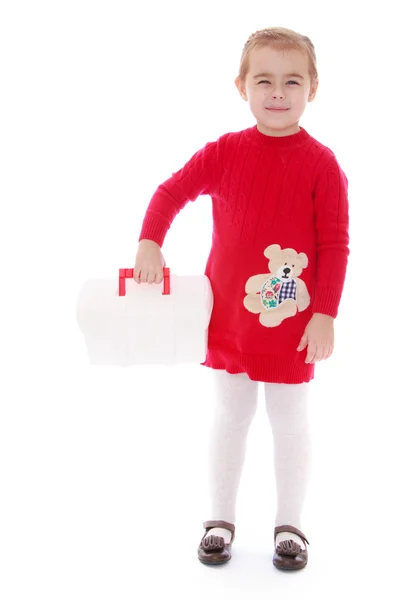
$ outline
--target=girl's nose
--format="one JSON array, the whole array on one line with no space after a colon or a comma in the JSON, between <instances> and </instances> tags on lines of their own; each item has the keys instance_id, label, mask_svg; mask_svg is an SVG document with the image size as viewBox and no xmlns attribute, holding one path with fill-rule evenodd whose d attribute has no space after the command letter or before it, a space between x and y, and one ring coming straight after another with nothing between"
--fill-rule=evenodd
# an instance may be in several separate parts
<instances>
[{"instance_id":1,"label":"girl's nose","mask_svg":"<svg viewBox=\"0 0 415 600\"><path fill-rule=\"evenodd\" d=\"M272 98L278 98L276 97L282 98L284 97L283 93L281 91L275 90L274 90L272 94Z\"/></svg>"}]
</instances>

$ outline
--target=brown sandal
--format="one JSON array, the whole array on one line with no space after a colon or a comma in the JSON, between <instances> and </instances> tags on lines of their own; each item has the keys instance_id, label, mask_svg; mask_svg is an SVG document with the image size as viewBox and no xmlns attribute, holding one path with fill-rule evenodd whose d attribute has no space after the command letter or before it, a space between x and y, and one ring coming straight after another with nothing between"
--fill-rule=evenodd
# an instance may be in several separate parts
<instances>
[{"instance_id":1,"label":"brown sandal","mask_svg":"<svg viewBox=\"0 0 415 600\"><path fill-rule=\"evenodd\" d=\"M291 539L280 542L275 549L273 559L273 563L276 568L283 570L296 570L305 567L308 561L308 551L306 546L304 550L298 543ZM279 526L274 528L274 548L275 545L277 533L282 532L289 532L297 534L307 545L309 543L304 534L300 530L293 526L289 525L284 526Z\"/></svg>"},{"instance_id":2,"label":"brown sandal","mask_svg":"<svg viewBox=\"0 0 415 600\"><path fill-rule=\"evenodd\" d=\"M198 548L198 558L202 563L212 565L218 565L227 562L231 559L231 548L235 535L235 526L229 522L218 520L214 521L207 521L202 524L206 530ZM215 528L221 528L229 530L232 534L230 544L225 543L224 538L219 536L212 535L208 535L209 530Z\"/></svg>"}]
</instances>

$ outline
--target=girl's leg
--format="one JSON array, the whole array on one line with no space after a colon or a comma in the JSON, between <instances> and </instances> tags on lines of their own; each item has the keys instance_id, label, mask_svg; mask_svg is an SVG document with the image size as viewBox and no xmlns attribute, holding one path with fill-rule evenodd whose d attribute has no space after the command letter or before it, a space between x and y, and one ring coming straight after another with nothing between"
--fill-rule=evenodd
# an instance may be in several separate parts
<instances>
[{"instance_id":1,"label":"girl's leg","mask_svg":"<svg viewBox=\"0 0 415 600\"><path fill-rule=\"evenodd\" d=\"M223 520L228 522L235 523L235 511L237 494L246 452L246 446L248 431L256 411L258 399L258 382L250 379L245 373L231 374L223 370L213 370L215 388L216 402L211 429L209 445L209 482L211 501L211 515L209 520ZM223 537L226 543L230 543L231 533L227 530L216 528L210 530L209 535L217 535Z\"/></svg>"},{"instance_id":2,"label":"girl's leg","mask_svg":"<svg viewBox=\"0 0 415 600\"><path fill-rule=\"evenodd\" d=\"M308 484L311 464L311 437L308 419L308 406L309 384L276 384L264 383L266 408L274 439L274 457L275 477L277 492L277 511L274 525L291 525L301 530L301 514ZM293 539L304 548L305 544L296 534L282 532L277 534L276 545L283 540Z\"/></svg>"}]
</instances>

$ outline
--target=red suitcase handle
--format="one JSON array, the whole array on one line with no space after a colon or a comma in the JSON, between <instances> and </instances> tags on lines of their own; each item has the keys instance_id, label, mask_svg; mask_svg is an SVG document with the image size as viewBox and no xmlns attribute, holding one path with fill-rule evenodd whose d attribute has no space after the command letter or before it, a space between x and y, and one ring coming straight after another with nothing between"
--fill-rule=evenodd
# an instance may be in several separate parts
<instances>
[{"instance_id":1,"label":"red suitcase handle","mask_svg":"<svg viewBox=\"0 0 415 600\"><path fill-rule=\"evenodd\" d=\"M125 296L126 293L125 288L125 278L133 278L133 273L134 269L119 269L119 296ZM170 269L164 266L163 271L163 290L162 295L170 295Z\"/></svg>"}]
</instances>

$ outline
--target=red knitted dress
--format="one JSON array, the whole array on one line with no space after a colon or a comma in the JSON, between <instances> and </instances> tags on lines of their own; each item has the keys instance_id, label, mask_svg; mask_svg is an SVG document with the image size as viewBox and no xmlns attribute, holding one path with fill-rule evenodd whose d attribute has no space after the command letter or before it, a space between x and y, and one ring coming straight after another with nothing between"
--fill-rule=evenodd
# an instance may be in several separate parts
<instances>
[{"instance_id":1,"label":"red knitted dress","mask_svg":"<svg viewBox=\"0 0 415 600\"><path fill-rule=\"evenodd\" d=\"M162 246L173 219L189 200L194 201L201 195L211 195L213 216L212 244L205 271L211 283L214 299L214 304L208 332L208 351L204 366L236 373L245 372L252 380L279 383L303 383L314 378L314 364L305 364L307 348L300 352L296 350L305 328L313 313L317 312L336 317L344 284L349 252L348 181L332 151L312 137L302 126L299 132L285 137L275 137L262 134L255 126L242 131L227 133L202 148L179 170L157 188L146 211L139 239L150 239Z\"/></svg>"}]
</instances>

